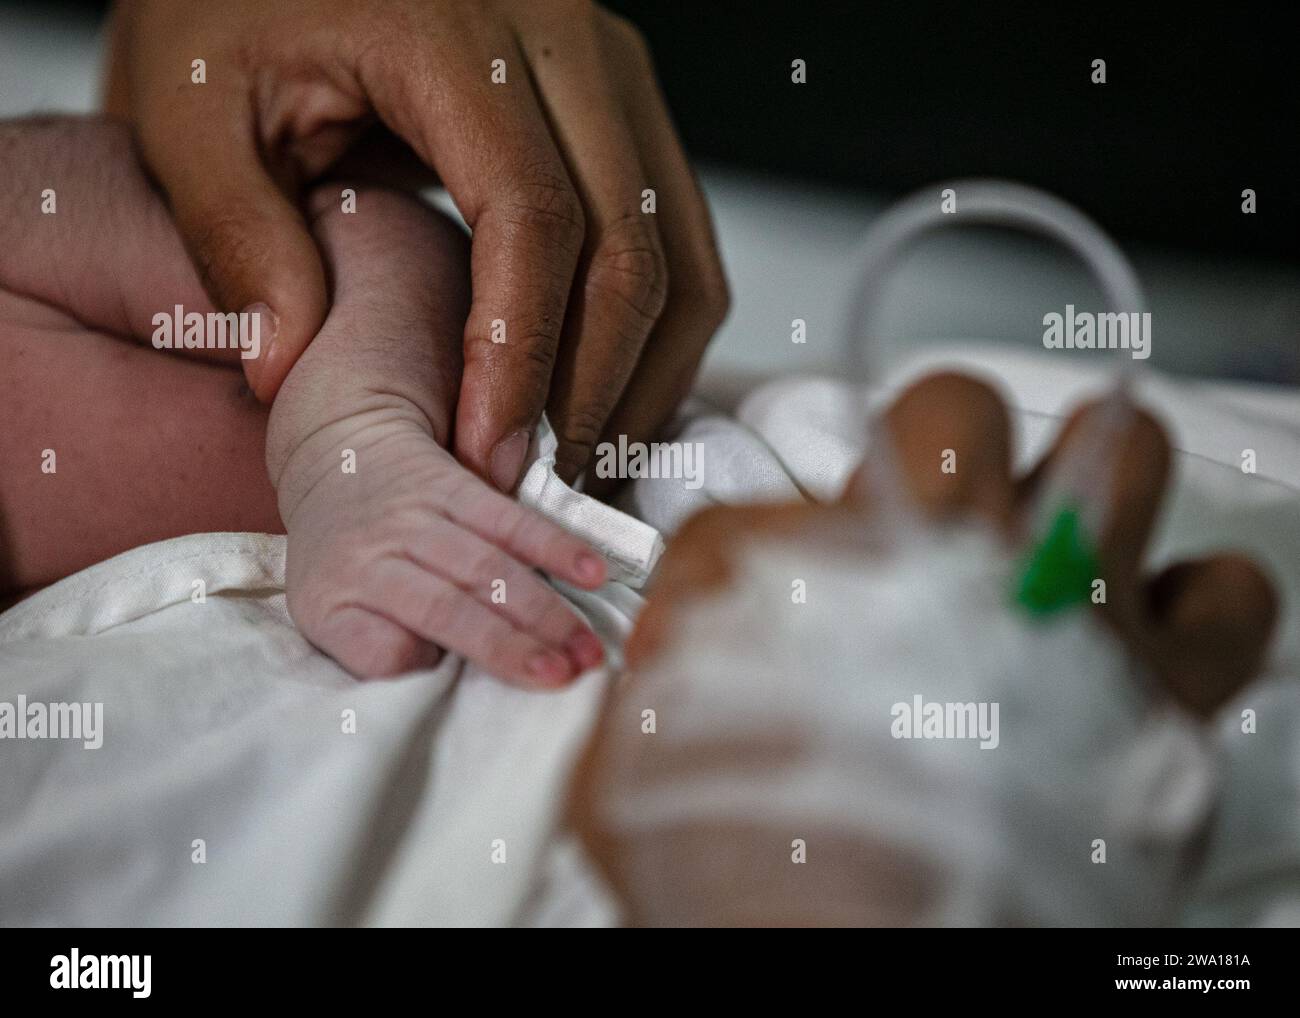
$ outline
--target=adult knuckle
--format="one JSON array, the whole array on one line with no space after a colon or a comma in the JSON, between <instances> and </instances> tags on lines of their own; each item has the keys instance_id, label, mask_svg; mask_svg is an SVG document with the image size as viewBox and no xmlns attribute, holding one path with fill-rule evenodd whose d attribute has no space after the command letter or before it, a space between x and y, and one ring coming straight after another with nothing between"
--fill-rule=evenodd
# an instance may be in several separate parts
<instances>
[{"instance_id":1,"label":"adult knuckle","mask_svg":"<svg viewBox=\"0 0 1300 1018\"><path fill-rule=\"evenodd\" d=\"M608 409L602 405L587 403L572 407L566 413L560 426L560 436L567 447L565 459L574 459L576 454L583 457L593 449L605 426L608 416Z\"/></svg>"},{"instance_id":2,"label":"adult knuckle","mask_svg":"<svg viewBox=\"0 0 1300 1018\"><path fill-rule=\"evenodd\" d=\"M580 247L586 231L586 220L581 201L571 182L563 174L547 169L534 169L525 173L515 185L506 207L513 222L543 235L551 240L575 249Z\"/></svg>"},{"instance_id":3,"label":"adult knuckle","mask_svg":"<svg viewBox=\"0 0 1300 1018\"><path fill-rule=\"evenodd\" d=\"M668 271L661 244L654 230L643 222L641 215L633 215L620 220L603 235L593 255L588 276L588 285L597 295L608 294L618 300L635 318L643 320L647 330L661 314L668 295Z\"/></svg>"},{"instance_id":4,"label":"adult knuckle","mask_svg":"<svg viewBox=\"0 0 1300 1018\"><path fill-rule=\"evenodd\" d=\"M524 371L530 371L538 377L544 377L548 382L554 368L557 352L558 330L549 330L534 332L525 335L521 343L520 357L523 362L522 367Z\"/></svg>"},{"instance_id":5,"label":"adult knuckle","mask_svg":"<svg viewBox=\"0 0 1300 1018\"><path fill-rule=\"evenodd\" d=\"M466 366L494 361L507 365L508 372L519 385L531 391L545 392L549 386L555 364L562 322L540 312L517 333L508 331L504 344L492 340L490 327L468 326L464 337L464 352Z\"/></svg>"}]
</instances>

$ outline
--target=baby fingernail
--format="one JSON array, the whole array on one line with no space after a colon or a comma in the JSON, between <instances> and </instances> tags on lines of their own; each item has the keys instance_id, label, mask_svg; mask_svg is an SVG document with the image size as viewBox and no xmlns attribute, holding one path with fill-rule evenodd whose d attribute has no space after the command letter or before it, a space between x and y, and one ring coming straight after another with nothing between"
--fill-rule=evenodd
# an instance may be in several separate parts
<instances>
[{"instance_id":1,"label":"baby fingernail","mask_svg":"<svg viewBox=\"0 0 1300 1018\"><path fill-rule=\"evenodd\" d=\"M589 551L582 551L577 556L575 562L575 571L579 579L585 583L594 584L602 583L605 578L605 561L598 555Z\"/></svg>"},{"instance_id":2,"label":"baby fingernail","mask_svg":"<svg viewBox=\"0 0 1300 1018\"><path fill-rule=\"evenodd\" d=\"M604 659L604 652L602 644L594 634L588 630L580 630L569 639L566 645L567 652L580 671L595 667Z\"/></svg>"},{"instance_id":3,"label":"baby fingernail","mask_svg":"<svg viewBox=\"0 0 1300 1018\"><path fill-rule=\"evenodd\" d=\"M492 482L501 491L508 494L512 492L517 484L529 444L529 432L521 429L500 441L493 450L490 458L489 471Z\"/></svg>"},{"instance_id":4,"label":"baby fingernail","mask_svg":"<svg viewBox=\"0 0 1300 1018\"><path fill-rule=\"evenodd\" d=\"M567 681L574 675L573 666L565 657L553 651L544 651L533 656L530 660L527 667L530 674L541 681L552 684L556 684Z\"/></svg>"}]
</instances>

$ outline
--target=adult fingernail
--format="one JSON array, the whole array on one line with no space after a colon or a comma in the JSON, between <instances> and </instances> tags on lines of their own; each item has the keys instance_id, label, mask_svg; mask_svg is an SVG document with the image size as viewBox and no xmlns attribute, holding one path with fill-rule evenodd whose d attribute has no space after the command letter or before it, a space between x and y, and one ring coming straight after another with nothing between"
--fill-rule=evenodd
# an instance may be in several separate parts
<instances>
[{"instance_id":1,"label":"adult fingernail","mask_svg":"<svg viewBox=\"0 0 1300 1018\"><path fill-rule=\"evenodd\" d=\"M573 665L565 657L554 651L547 650L537 654L530 659L527 666L529 673L535 678L547 684L558 684L571 679L574 673Z\"/></svg>"},{"instance_id":2,"label":"adult fingernail","mask_svg":"<svg viewBox=\"0 0 1300 1018\"><path fill-rule=\"evenodd\" d=\"M489 471L492 482L501 491L508 494L512 492L518 482L529 444L529 432L521 429L501 440L494 449L490 457Z\"/></svg>"},{"instance_id":3,"label":"adult fingernail","mask_svg":"<svg viewBox=\"0 0 1300 1018\"><path fill-rule=\"evenodd\" d=\"M239 315L239 343L246 374L255 389L259 388L266 371L269 353L277 337L279 321L274 311L265 302L257 302L246 307Z\"/></svg>"},{"instance_id":4,"label":"adult fingernail","mask_svg":"<svg viewBox=\"0 0 1300 1018\"><path fill-rule=\"evenodd\" d=\"M604 659L604 649L598 638L591 631L583 629L576 632L566 643L566 651L571 659L580 671L595 667Z\"/></svg>"}]
</instances>

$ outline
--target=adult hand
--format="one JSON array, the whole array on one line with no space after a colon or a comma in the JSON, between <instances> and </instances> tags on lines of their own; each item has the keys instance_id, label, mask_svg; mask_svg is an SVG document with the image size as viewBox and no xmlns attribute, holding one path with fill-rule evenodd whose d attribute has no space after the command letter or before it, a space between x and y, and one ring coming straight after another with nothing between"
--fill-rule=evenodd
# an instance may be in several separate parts
<instances>
[{"instance_id":1,"label":"adult hand","mask_svg":"<svg viewBox=\"0 0 1300 1018\"><path fill-rule=\"evenodd\" d=\"M144 160L169 196L178 226L214 300L227 310L258 309L273 316L273 334L261 359L248 362L250 384L269 401L326 316L328 297L322 260L297 204L302 187L334 165L377 119L439 176L473 232L473 302L464 333L465 370L456 418L455 450L462 461L506 491L517 482L533 424L548 406L560 437L559 466L566 478L577 476L602 436L646 440L682 399L729 299L706 208L672 128L643 41L632 26L585 0L383 0L344 0L267 4L257 0L122 0L112 30L107 107L134 122ZM655 213L642 212L645 190L654 190Z\"/></svg>"}]
</instances>

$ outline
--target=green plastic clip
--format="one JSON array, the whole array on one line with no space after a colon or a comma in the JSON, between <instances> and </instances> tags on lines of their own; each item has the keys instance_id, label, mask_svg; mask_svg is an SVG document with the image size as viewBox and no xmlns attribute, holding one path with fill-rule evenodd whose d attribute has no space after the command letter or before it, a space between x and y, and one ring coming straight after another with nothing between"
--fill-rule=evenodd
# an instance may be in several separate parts
<instances>
[{"instance_id":1,"label":"green plastic clip","mask_svg":"<svg viewBox=\"0 0 1300 1018\"><path fill-rule=\"evenodd\" d=\"M1068 505L1056 515L1044 539L1028 554L1014 599L1033 616L1046 617L1072 606L1089 600L1093 582L1100 572L1097 556L1085 534L1078 509Z\"/></svg>"}]
</instances>

